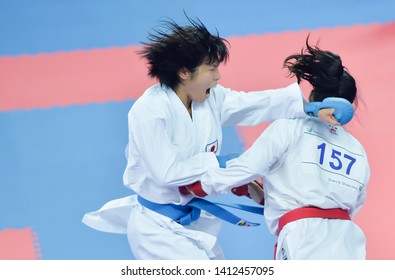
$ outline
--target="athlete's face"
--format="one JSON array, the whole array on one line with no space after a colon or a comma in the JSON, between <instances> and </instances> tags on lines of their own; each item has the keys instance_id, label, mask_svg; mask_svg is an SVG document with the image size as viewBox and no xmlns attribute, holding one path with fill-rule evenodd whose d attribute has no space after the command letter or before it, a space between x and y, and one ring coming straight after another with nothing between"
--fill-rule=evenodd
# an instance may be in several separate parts
<instances>
[{"instance_id":1,"label":"athlete's face","mask_svg":"<svg viewBox=\"0 0 395 280\"><path fill-rule=\"evenodd\" d=\"M185 84L185 91L187 96L190 101L201 103L205 101L208 97L210 93L211 88L215 87L217 85L218 81L221 77L218 67L219 65L218 63L208 64L204 63L197 68L195 72L190 75L189 79L185 81L184 86Z\"/></svg>"}]
</instances>

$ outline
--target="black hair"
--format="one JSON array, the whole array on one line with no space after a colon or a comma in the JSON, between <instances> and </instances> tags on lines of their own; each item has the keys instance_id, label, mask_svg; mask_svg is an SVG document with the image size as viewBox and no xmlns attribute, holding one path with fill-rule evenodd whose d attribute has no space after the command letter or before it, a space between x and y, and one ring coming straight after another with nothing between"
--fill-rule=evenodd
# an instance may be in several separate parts
<instances>
[{"instance_id":1,"label":"black hair","mask_svg":"<svg viewBox=\"0 0 395 280\"><path fill-rule=\"evenodd\" d=\"M220 37L218 33L213 36L199 19L196 21L187 17L191 25L187 26L180 26L172 20L166 20L162 21L163 30L156 29L148 35L149 42L143 43L143 49L137 53L146 59L148 63L149 76L158 79L161 84L173 88L180 82L178 71L185 68L194 73L199 65L205 63L209 64L227 62L229 55L228 49L226 45L228 41Z\"/></svg>"},{"instance_id":2,"label":"black hair","mask_svg":"<svg viewBox=\"0 0 395 280\"><path fill-rule=\"evenodd\" d=\"M302 78L308 82L314 87L309 97L309 101L321 101L327 97L338 97L346 99L351 102L357 104L357 92L356 83L354 79L348 71L342 64L340 56L332 52L322 50L317 46L310 46L308 41L309 35L306 40L306 50L302 49L301 53L288 56L284 61L284 67L289 69L289 76L296 76L299 84Z\"/></svg>"}]
</instances>

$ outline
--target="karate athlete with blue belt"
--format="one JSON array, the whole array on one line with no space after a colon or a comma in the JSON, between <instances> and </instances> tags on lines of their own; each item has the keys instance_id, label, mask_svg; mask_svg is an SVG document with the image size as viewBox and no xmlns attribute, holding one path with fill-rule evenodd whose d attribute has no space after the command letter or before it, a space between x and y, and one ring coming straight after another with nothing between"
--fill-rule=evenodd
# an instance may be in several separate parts
<instances>
[{"instance_id":1,"label":"karate athlete with blue belt","mask_svg":"<svg viewBox=\"0 0 395 280\"><path fill-rule=\"evenodd\" d=\"M366 239L362 230L352 219L365 203L367 185L370 177L370 171L366 153L362 145L342 126L334 126L313 117L307 118L283 119L274 121L259 137L250 148L239 157L227 162L226 169L213 168L202 176L201 181L186 188L189 192L202 197L230 191L234 187L245 184L263 175L263 192L264 210L264 217L271 233L277 237L277 245L275 249L275 259L366 259ZM307 111L313 115L323 103L332 102L334 97L340 97L355 103L357 90L354 79L343 65L339 55L310 46L306 40L307 48L305 52L287 57L284 64L299 80L307 80L313 87L310 97L311 103L307 103ZM354 111L350 110L346 115L352 116Z\"/></svg>"},{"instance_id":2,"label":"karate athlete with blue belt","mask_svg":"<svg viewBox=\"0 0 395 280\"><path fill-rule=\"evenodd\" d=\"M133 105L128 115L129 141L126 151L127 163L123 178L125 186L136 193L126 197L110 201L97 211L90 212L84 215L83 222L90 227L101 231L127 234L130 247L136 259L224 259L223 253L217 239L222 220L216 216L217 210L222 213L222 208L218 207L211 213L206 211L203 204L193 205L193 197L180 194L179 187L196 182L208 170L219 166L225 159L220 156L222 141L222 126L227 125L238 125L251 126L277 119L305 117L304 106L305 100L298 84L294 83L284 88L245 93L232 90L217 84L221 77L218 66L228 59L227 41L217 35L212 35L201 22L189 19L191 24L187 26L180 26L172 21L165 22L164 30L157 29L149 35L150 42L144 44L140 54L148 61L149 75L158 79L159 83L147 89ZM320 118L336 125L340 123L333 117L335 106L317 111ZM230 218L235 218L228 212ZM251 225L245 223L239 225Z\"/></svg>"}]
</instances>

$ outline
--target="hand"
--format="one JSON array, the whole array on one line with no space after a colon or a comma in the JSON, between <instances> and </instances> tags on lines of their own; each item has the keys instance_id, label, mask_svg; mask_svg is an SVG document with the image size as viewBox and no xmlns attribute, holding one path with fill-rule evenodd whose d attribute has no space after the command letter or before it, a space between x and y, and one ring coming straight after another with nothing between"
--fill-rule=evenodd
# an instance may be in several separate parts
<instances>
[{"instance_id":1,"label":"hand","mask_svg":"<svg viewBox=\"0 0 395 280\"><path fill-rule=\"evenodd\" d=\"M232 188L232 193L238 196L245 196L253 200L257 203L263 206L265 201L264 198L263 183L263 179L261 178L256 180L255 180L247 185L245 185L238 187Z\"/></svg>"},{"instance_id":2,"label":"hand","mask_svg":"<svg viewBox=\"0 0 395 280\"><path fill-rule=\"evenodd\" d=\"M320 102L310 102L305 105L305 111L307 115L318 117L322 120L329 123L333 125L340 125L338 124L344 125L350 121L353 117L354 113L354 109L351 103L347 100L343 98L329 97Z\"/></svg>"},{"instance_id":3,"label":"hand","mask_svg":"<svg viewBox=\"0 0 395 280\"><path fill-rule=\"evenodd\" d=\"M192 195L198 197L203 197L207 196L207 194L203 189L200 181L198 181L194 183L189 185L179 187L179 192L183 195Z\"/></svg>"},{"instance_id":4,"label":"hand","mask_svg":"<svg viewBox=\"0 0 395 280\"><path fill-rule=\"evenodd\" d=\"M231 153L229 154L224 155L216 156L220 167L222 168L226 168L226 162L232 159L237 158L241 155L238 153Z\"/></svg>"},{"instance_id":5,"label":"hand","mask_svg":"<svg viewBox=\"0 0 395 280\"><path fill-rule=\"evenodd\" d=\"M337 126L341 125L337 120L334 115L335 109L331 108L332 109L320 109L318 112L318 118L323 121L332 125Z\"/></svg>"}]
</instances>

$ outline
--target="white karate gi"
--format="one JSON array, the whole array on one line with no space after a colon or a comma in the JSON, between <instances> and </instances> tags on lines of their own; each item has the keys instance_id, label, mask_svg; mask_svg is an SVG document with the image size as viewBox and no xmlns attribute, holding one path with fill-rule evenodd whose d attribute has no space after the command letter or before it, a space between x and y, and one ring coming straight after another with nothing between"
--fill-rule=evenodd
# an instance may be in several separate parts
<instances>
[{"instance_id":1,"label":"white karate gi","mask_svg":"<svg viewBox=\"0 0 395 280\"><path fill-rule=\"evenodd\" d=\"M202 178L202 187L209 194L213 195L217 193L227 192L233 187L248 183L257 178L256 174L264 175L265 220L271 232L275 235L280 217L291 210L307 206L313 206L325 209L340 208L346 210L352 218L360 209L365 201L367 184L370 176L370 171L365 151L361 144L341 126L334 127L315 118L308 117L304 119L284 120L278 120L272 123L261 135L248 150L243 153L239 158L228 161L226 170L218 168L208 171ZM276 259L366 259L366 240L363 232L353 221L347 220L315 218L307 218L288 223L279 234L277 249L275 253Z\"/></svg>"},{"instance_id":2,"label":"white karate gi","mask_svg":"<svg viewBox=\"0 0 395 280\"><path fill-rule=\"evenodd\" d=\"M282 118L304 117L303 104L303 96L297 82L285 88L245 93L233 91L219 85L212 89L209 98L202 104L192 102L192 119L181 101L173 90L158 84L151 87L134 103L128 115L129 127L129 143L126 151L128 160L127 166L123 177L125 186L149 201L164 204L170 203L184 205L190 201L191 197L181 196L177 187L197 182L208 169L219 166L216 156L220 154L222 142L222 125L254 125ZM220 219L202 211L201 218L187 226L183 226L164 216L145 208L137 202L136 195L108 202L99 210L85 214L82 222L96 229L108 232L127 233L132 251L136 259L223 259L222 250L217 242L217 236L220 229Z\"/></svg>"}]
</instances>

